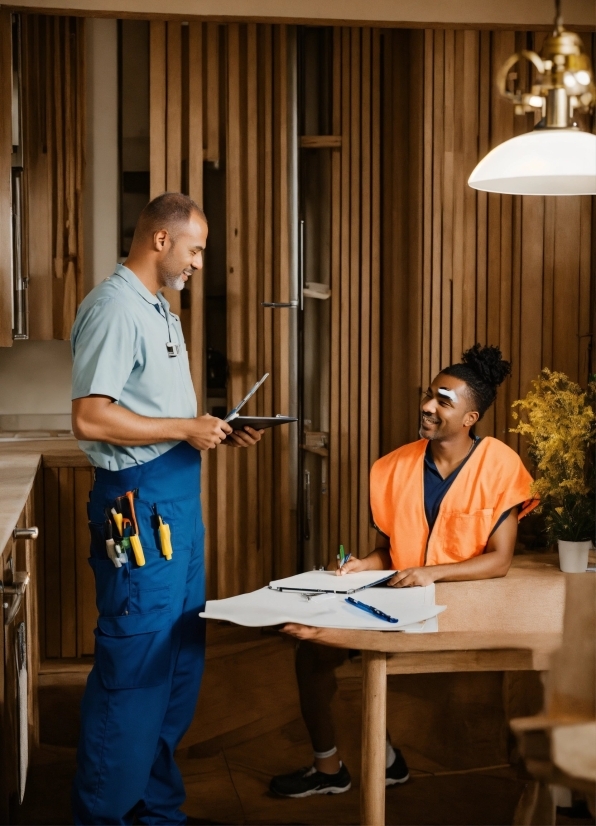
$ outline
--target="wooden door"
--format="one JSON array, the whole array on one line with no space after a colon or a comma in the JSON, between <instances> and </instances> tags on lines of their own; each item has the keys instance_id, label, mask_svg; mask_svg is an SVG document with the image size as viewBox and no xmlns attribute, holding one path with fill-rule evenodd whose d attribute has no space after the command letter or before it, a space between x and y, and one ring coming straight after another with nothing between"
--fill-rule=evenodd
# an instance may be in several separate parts
<instances>
[{"instance_id":1,"label":"wooden door","mask_svg":"<svg viewBox=\"0 0 596 826\"><path fill-rule=\"evenodd\" d=\"M3 677L0 683L0 695L2 699L2 712L0 722L2 730L2 765L0 785L0 816L4 823L18 822L18 810L20 803L20 788L26 780L26 770L21 779L19 770L20 750L20 741L24 741L28 756L39 740L37 706L38 641L35 590L31 583L35 581L36 571L32 539L10 539L1 558L1 574L4 587L2 621L2 664ZM12 603L15 597L5 592L21 573L32 575L17 612L9 622ZM19 678L18 671L20 663L25 663L27 674L27 687L24 725L22 729L19 711ZM29 498L15 527L20 528L31 527L34 516L34 498L33 493ZM21 633L26 651L24 660L21 656L20 637Z\"/></svg>"}]
</instances>

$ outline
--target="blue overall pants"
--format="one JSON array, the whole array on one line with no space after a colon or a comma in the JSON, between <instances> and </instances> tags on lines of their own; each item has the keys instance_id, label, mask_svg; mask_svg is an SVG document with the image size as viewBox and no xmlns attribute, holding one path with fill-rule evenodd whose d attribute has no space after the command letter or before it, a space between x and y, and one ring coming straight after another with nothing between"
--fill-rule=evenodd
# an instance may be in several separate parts
<instances>
[{"instance_id":1,"label":"blue overall pants","mask_svg":"<svg viewBox=\"0 0 596 826\"><path fill-rule=\"evenodd\" d=\"M179 809L185 798L183 781L174 759L174 751L192 721L204 666L204 622L198 615L205 603L204 534L200 502L200 453L184 442L146 464L118 471L97 470L88 508L91 537L91 566L94 572L99 615L95 636L95 662L86 686L81 709L81 730L73 795L75 824L129 824L135 820L148 824L184 824L187 818ZM112 507L116 497L138 488L135 508L146 564L138 567L131 549L128 563L117 569L107 555L104 536L105 507ZM153 506L171 528L173 555L168 561L161 552Z\"/></svg>"}]
</instances>

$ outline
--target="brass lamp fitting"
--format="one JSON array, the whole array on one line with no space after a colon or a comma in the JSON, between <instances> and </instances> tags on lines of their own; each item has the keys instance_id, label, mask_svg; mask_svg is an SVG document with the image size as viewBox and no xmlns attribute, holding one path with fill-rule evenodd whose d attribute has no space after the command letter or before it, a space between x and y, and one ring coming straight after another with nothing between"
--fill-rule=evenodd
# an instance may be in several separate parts
<instances>
[{"instance_id":1,"label":"brass lamp fitting","mask_svg":"<svg viewBox=\"0 0 596 826\"><path fill-rule=\"evenodd\" d=\"M544 116L542 127L551 129L574 127L573 117L574 111L587 112L591 110L596 99L596 88L590 59L583 49L583 43L578 35L563 28L558 2L553 34L545 40L540 56L535 51L523 50L510 56L497 72L496 82L499 93L514 104L516 115L541 110ZM531 62L537 70L538 77L530 92L525 92L520 89L513 91L507 88L511 68L523 58Z\"/></svg>"}]
</instances>

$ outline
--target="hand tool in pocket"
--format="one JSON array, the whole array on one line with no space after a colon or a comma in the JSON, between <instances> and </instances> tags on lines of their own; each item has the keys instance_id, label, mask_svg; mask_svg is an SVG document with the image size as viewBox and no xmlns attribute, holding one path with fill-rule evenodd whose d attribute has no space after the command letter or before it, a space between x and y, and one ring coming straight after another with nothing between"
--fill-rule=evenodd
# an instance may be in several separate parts
<instances>
[{"instance_id":1,"label":"hand tool in pocket","mask_svg":"<svg viewBox=\"0 0 596 826\"><path fill-rule=\"evenodd\" d=\"M122 566L122 562L119 557L116 551L113 535L112 521L110 517L110 513L108 509L105 510L106 518L104 527L105 543L107 553L109 558L113 563L116 568L120 568Z\"/></svg>"},{"instance_id":2,"label":"hand tool in pocket","mask_svg":"<svg viewBox=\"0 0 596 826\"><path fill-rule=\"evenodd\" d=\"M171 560L173 552L171 541L171 533L169 524L165 523L157 510L157 507L154 503L153 507L154 513L158 521L158 529L160 540L161 549L164 556L167 560Z\"/></svg>"},{"instance_id":3,"label":"hand tool in pocket","mask_svg":"<svg viewBox=\"0 0 596 826\"><path fill-rule=\"evenodd\" d=\"M124 535L123 520L122 514L117 512L115 508L111 508L111 516L116 528L118 535L117 542L115 538L115 548L116 554L121 564L128 564L128 556L125 548L123 544Z\"/></svg>"},{"instance_id":4,"label":"hand tool in pocket","mask_svg":"<svg viewBox=\"0 0 596 826\"><path fill-rule=\"evenodd\" d=\"M128 491L123 496L117 497L116 504L123 516L123 529L127 522L132 527L127 537L134 553L136 563L139 567L145 565L145 558L140 538L140 533L134 507L134 496L137 491Z\"/></svg>"}]
</instances>

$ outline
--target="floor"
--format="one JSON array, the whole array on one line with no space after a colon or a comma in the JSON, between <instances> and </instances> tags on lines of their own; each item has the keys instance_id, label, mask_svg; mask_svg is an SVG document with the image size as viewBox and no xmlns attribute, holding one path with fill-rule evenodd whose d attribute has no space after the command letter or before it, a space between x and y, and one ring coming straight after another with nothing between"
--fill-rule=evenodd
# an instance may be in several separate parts
<instances>
[{"instance_id":1,"label":"floor","mask_svg":"<svg viewBox=\"0 0 596 826\"><path fill-rule=\"evenodd\" d=\"M193 822L213 824L355 824L359 822L360 683L357 677L341 678L336 707L338 745L354 779L352 790L340 796L319 796L298 800L279 800L267 793L270 775L291 770L310 763L311 754L305 729L300 717L293 669L294 645L279 635L211 623L205 677L195 719L177 754L188 792L185 809ZM504 686L502 675L492 674L459 675L412 675L390 678L387 720L394 742L402 748L411 770L411 781L387 791L387 824L508 824L525 783L522 769L509 764L516 757L503 712L503 696L509 709L532 714L528 704L536 704L534 675L519 675ZM40 692L41 748L33 757L25 800L18 821L23 824L71 824L69 795L74 766L78 721L78 704L84 687L80 683L73 685L44 685ZM594 824L592 819L558 818L560 824Z\"/></svg>"}]
</instances>

